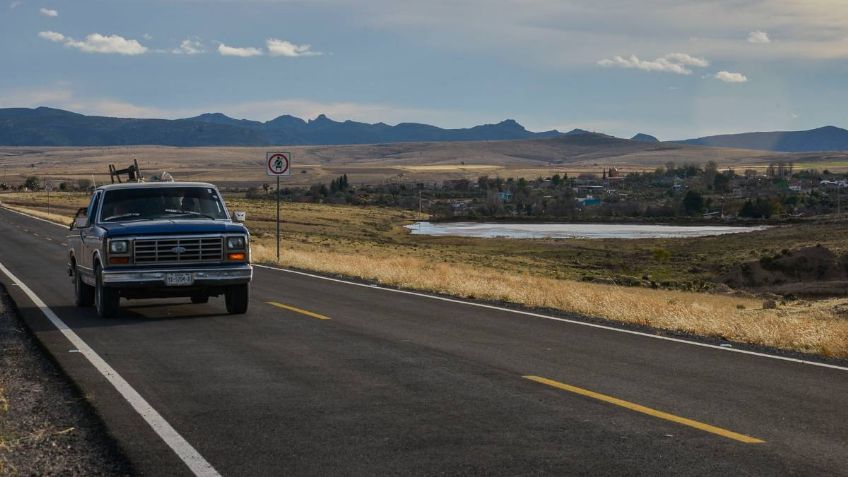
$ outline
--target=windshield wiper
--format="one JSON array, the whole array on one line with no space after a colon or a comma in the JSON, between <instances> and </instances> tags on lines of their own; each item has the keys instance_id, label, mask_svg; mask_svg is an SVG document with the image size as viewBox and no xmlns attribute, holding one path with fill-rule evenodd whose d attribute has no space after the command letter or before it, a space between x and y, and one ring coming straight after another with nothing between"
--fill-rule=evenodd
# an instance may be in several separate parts
<instances>
[{"instance_id":1,"label":"windshield wiper","mask_svg":"<svg viewBox=\"0 0 848 477\"><path fill-rule=\"evenodd\" d=\"M116 219L120 219L130 217L137 217L141 215L140 213L134 212L132 213L128 213L110 216L103 219L104 222L110 221Z\"/></svg>"},{"instance_id":2,"label":"windshield wiper","mask_svg":"<svg viewBox=\"0 0 848 477\"><path fill-rule=\"evenodd\" d=\"M172 209L165 209L164 212L171 214L188 215L204 217L209 219L216 220L216 217L206 214L198 212L192 211L188 211Z\"/></svg>"}]
</instances>

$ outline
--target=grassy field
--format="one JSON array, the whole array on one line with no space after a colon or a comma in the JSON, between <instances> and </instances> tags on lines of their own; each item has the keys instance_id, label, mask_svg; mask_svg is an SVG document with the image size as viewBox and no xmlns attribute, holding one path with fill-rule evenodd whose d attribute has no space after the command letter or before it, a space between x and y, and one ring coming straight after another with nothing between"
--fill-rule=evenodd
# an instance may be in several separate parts
<instances>
[{"instance_id":1,"label":"grassy field","mask_svg":"<svg viewBox=\"0 0 848 477\"><path fill-rule=\"evenodd\" d=\"M284 185L302 186L330 180L345 173L354 185L386 182L430 182L487 175L503 177L546 177L557 173L575 175L586 172L601 174L602 168L614 166L623 172L652 170L668 162L702 164L712 159L724 167L732 167L740 171L748 168L765 169L770 162L785 161L820 169L848 170L848 153L803 153L793 154L733 149L647 143L575 136L561 138L518 141L494 141L326 146L300 146L287 148L293 155L293 175L284 179ZM264 173L265 148L235 147L210 147L184 148L153 146L121 147L0 147L1 181L20 185L27 176L34 175L56 182L89 179L101 184L109 181L108 166L111 162L122 168L136 159L147 176L166 169L180 180L213 181L221 187L259 185L270 180Z\"/></svg>"},{"instance_id":2,"label":"grassy field","mask_svg":"<svg viewBox=\"0 0 848 477\"><path fill-rule=\"evenodd\" d=\"M848 359L848 300L791 301L775 309L763 309L761 298L701 293L686 290L705 290L714 274L733 265L787 249L821 243L838 252L848 249L844 222L823 221L776 228L760 232L709 238L649 240L525 240L430 237L409 235L403 227L416 219L415 213L394 209L283 203L280 265L370 280L392 286L443 293L456 296L573 312L625 323ZM276 263L274 232L274 201L228 197L230 210L246 210L253 239L254 261ZM51 219L68 223L73 210L87 202L84 194L51 194ZM0 194L0 199L7 205L46 216L46 194ZM588 283L588 277L620 283L656 283L661 289ZM669 253L656 254L659 248Z\"/></svg>"}]
</instances>

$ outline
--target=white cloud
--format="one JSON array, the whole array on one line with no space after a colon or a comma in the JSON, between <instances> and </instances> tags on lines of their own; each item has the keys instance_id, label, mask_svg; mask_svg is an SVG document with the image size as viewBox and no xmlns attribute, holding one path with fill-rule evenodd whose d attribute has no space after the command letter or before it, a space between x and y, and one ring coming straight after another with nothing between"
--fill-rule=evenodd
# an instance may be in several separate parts
<instances>
[{"instance_id":1,"label":"white cloud","mask_svg":"<svg viewBox=\"0 0 848 477\"><path fill-rule=\"evenodd\" d=\"M311 51L311 45L305 44L298 45L288 41L271 38L266 41L268 51L271 56L302 57L300 56L317 56L323 54L320 52Z\"/></svg>"},{"instance_id":2,"label":"white cloud","mask_svg":"<svg viewBox=\"0 0 848 477\"><path fill-rule=\"evenodd\" d=\"M184 39L181 43L179 47L172 50L171 52L175 54L181 54L192 55L205 53L205 49L203 45L200 41L196 40L188 39Z\"/></svg>"},{"instance_id":3,"label":"white cloud","mask_svg":"<svg viewBox=\"0 0 848 477\"><path fill-rule=\"evenodd\" d=\"M706 59L702 58L695 57L685 53L671 53L663 57L669 61L691 66L700 67L705 67L709 66L709 62Z\"/></svg>"},{"instance_id":4,"label":"white cloud","mask_svg":"<svg viewBox=\"0 0 848 477\"><path fill-rule=\"evenodd\" d=\"M687 67L705 67L710 65L706 59L695 57L685 53L671 53L653 60L643 60L634 55L628 57L616 56L611 59L603 59L597 62L598 65L606 67L615 67L635 69L640 69L646 71L656 71L687 75L692 74L692 70Z\"/></svg>"},{"instance_id":5,"label":"white cloud","mask_svg":"<svg viewBox=\"0 0 848 477\"><path fill-rule=\"evenodd\" d=\"M225 56L250 57L259 56L263 55L262 50L252 47L232 47L221 43L218 47L218 51L220 55Z\"/></svg>"},{"instance_id":6,"label":"white cloud","mask_svg":"<svg viewBox=\"0 0 848 477\"><path fill-rule=\"evenodd\" d=\"M748 78L744 75L740 73L724 71L720 71L714 75L714 78L727 83L743 83L748 81Z\"/></svg>"},{"instance_id":7,"label":"white cloud","mask_svg":"<svg viewBox=\"0 0 848 477\"><path fill-rule=\"evenodd\" d=\"M137 40L127 39L118 35L103 35L95 33L86 36L85 40L76 40L59 33L51 31L39 32L38 36L44 39L55 42L61 42L67 47L75 48L87 53L117 54L126 55L138 55L146 53L149 49L141 44Z\"/></svg>"},{"instance_id":8,"label":"white cloud","mask_svg":"<svg viewBox=\"0 0 848 477\"><path fill-rule=\"evenodd\" d=\"M41 15L48 17L58 17L58 11L54 9L40 8L39 11Z\"/></svg>"},{"instance_id":9,"label":"white cloud","mask_svg":"<svg viewBox=\"0 0 848 477\"><path fill-rule=\"evenodd\" d=\"M747 40L750 43L760 44L764 44L771 43L771 40L767 32L759 30L757 30L749 33Z\"/></svg>"},{"instance_id":10,"label":"white cloud","mask_svg":"<svg viewBox=\"0 0 848 477\"><path fill-rule=\"evenodd\" d=\"M38 35L40 38L55 42L61 42L65 41L66 37L59 33L51 31L43 31L38 33Z\"/></svg>"},{"instance_id":11,"label":"white cloud","mask_svg":"<svg viewBox=\"0 0 848 477\"><path fill-rule=\"evenodd\" d=\"M15 9L23 4L24 3L20 0L15 0L10 3L9 6L10 9Z\"/></svg>"},{"instance_id":12,"label":"white cloud","mask_svg":"<svg viewBox=\"0 0 848 477\"><path fill-rule=\"evenodd\" d=\"M87 36L85 40L81 41L70 41L67 45L89 53L113 53L125 55L138 55L147 52L147 48L141 45L137 40L127 39L118 35L103 35L94 33Z\"/></svg>"}]
</instances>

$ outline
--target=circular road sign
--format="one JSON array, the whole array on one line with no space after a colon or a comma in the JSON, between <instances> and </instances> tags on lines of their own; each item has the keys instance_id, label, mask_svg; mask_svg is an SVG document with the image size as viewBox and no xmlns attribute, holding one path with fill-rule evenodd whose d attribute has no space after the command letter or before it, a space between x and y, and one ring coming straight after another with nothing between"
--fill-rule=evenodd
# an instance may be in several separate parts
<instances>
[{"instance_id":1,"label":"circular road sign","mask_svg":"<svg viewBox=\"0 0 848 477\"><path fill-rule=\"evenodd\" d=\"M288 152L270 152L266 154L267 162L267 168L266 173L270 176L284 176L291 175L290 160L291 154Z\"/></svg>"}]
</instances>

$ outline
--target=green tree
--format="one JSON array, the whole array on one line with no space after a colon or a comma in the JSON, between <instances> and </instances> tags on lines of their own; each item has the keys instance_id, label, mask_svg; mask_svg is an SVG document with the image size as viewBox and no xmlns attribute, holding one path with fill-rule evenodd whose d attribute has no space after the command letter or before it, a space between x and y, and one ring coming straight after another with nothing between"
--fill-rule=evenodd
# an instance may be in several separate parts
<instances>
[{"instance_id":1,"label":"green tree","mask_svg":"<svg viewBox=\"0 0 848 477\"><path fill-rule=\"evenodd\" d=\"M38 190L41 185L41 179L37 176L30 176L25 179L24 185L27 189L32 190Z\"/></svg>"},{"instance_id":2,"label":"green tree","mask_svg":"<svg viewBox=\"0 0 848 477\"><path fill-rule=\"evenodd\" d=\"M777 211L774 203L767 199L761 198L757 198L755 201L747 200L741 209L738 216L752 218L769 218Z\"/></svg>"},{"instance_id":3,"label":"green tree","mask_svg":"<svg viewBox=\"0 0 848 477\"><path fill-rule=\"evenodd\" d=\"M528 183L526 179L522 177L518 179L516 186L518 191L522 191L528 188Z\"/></svg>"},{"instance_id":4,"label":"green tree","mask_svg":"<svg viewBox=\"0 0 848 477\"><path fill-rule=\"evenodd\" d=\"M561 176L558 173L553 175L551 179L551 183L554 187L558 187L561 184L562 180Z\"/></svg>"},{"instance_id":5,"label":"green tree","mask_svg":"<svg viewBox=\"0 0 848 477\"><path fill-rule=\"evenodd\" d=\"M689 190L686 194L683 199L683 204L684 212L688 215L692 215L703 212L705 204L703 196L699 193L695 191Z\"/></svg>"},{"instance_id":6,"label":"green tree","mask_svg":"<svg viewBox=\"0 0 848 477\"><path fill-rule=\"evenodd\" d=\"M718 192L729 192L731 187L731 182L734 175L733 171L727 171L727 172L716 174L713 180L713 189Z\"/></svg>"}]
</instances>

